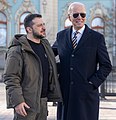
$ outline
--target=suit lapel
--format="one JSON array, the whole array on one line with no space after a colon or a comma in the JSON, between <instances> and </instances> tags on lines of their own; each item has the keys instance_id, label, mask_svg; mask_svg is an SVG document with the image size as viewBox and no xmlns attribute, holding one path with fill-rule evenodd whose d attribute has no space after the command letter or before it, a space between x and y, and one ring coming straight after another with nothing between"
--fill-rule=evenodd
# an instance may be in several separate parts
<instances>
[{"instance_id":1,"label":"suit lapel","mask_svg":"<svg viewBox=\"0 0 116 120\"><path fill-rule=\"evenodd\" d=\"M79 42L78 43L77 48L76 46L75 50L81 49L80 48L83 44L86 40L87 41L88 38L90 34L90 30L86 24L85 29L81 38Z\"/></svg>"},{"instance_id":2,"label":"suit lapel","mask_svg":"<svg viewBox=\"0 0 116 120\"><path fill-rule=\"evenodd\" d=\"M66 43L71 50L74 48L72 48L71 35L72 31L72 27L71 26L68 30L67 28L66 35Z\"/></svg>"},{"instance_id":3,"label":"suit lapel","mask_svg":"<svg viewBox=\"0 0 116 120\"><path fill-rule=\"evenodd\" d=\"M83 44L84 43L85 43L90 35L91 32L89 31L91 31L89 27L86 25L85 24L85 29L81 38L80 41L79 41L77 46L74 50L75 51L77 51L79 48L80 50L80 48ZM72 28L71 26L70 28L68 28L65 34L66 36L66 40L65 38L67 46L72 50L73 50L72 44L71 38Z\"/></svg>"}]
</instances>

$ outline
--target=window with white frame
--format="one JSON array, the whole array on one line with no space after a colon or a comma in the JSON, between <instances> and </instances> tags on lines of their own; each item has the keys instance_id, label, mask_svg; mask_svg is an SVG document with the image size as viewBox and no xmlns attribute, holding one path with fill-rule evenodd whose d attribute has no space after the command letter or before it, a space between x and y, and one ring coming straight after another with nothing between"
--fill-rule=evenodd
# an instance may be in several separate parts
<instances>
[{"instance_id":1,"label":"window with white frame","mask_svg":"<svg viewBox=\"0 0 116 120\"><path fill-rule=\"evenodd\" d=\"M20 33L25 34L26 34L26 32L24 26L24 20L27 15L31 13L30 12L26 12L22 14L20 18Z\"/></svg>"},{"instance_id":2,"label":"window with white frame","mask_svg":"<svg viewBox=\"0 0 116 120\"><path fill-rule=\"evenodd\" d=\"M104 28L105 24L104 26L104 20L102 18L98 17L97 17L93 19L91 24L91 28L95 30L96 31L100 32L100 33L104 34Z\"/></svg>"},{"instance_id":3,"label":"window with white frame","mask_svg":"<svg viewBox=\"0 0 116 120\"><path fill-rule=\"evenodd\" d=\"M0 47L6 47L6 40L7 42L6 37L7 39L6 35L7 37L7 31L6 33L7 29L7 19L5 14L1 12L0 13Z\"/></svg>"}]
</instances>

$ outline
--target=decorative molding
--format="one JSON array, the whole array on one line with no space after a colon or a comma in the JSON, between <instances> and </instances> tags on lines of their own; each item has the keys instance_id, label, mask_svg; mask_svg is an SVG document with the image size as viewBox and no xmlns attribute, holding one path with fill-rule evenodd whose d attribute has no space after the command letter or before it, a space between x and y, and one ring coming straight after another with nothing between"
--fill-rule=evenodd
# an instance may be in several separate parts
<instances>
[{"instance_id":1,"label":"decorative molding","mask_svg":"<svg viewBox=\"0 0 116 120\"><path fill-rule=\"evenodd\" d=\"M108 9L104 7L101 3L97 2L90 10L90 18L92 19L96 17L100 17L106 20L106 22L109 18L108 11Z\"/></svg>"},{"instance_id":2,"label":"decorative molding","mask_svg":"<svg viewBox=\"0 0 116 120\"><path fill-rule=\"evenodd\" d=\"M98 3L94 4L90 10L90 15L88 20L90 24L91 27L91 23L94 18L98 17L103 19L105 24L104 29L104 35L107 47L110 54L112 54L111 57L113 54L116 55L116 45L115 47L116 41L114 37L115 36L114 34L114 30L115 28L114 23L113 23L116 18L114 17L115 15L114 16L115 12L115 7L114 9L112 8L107 8L103 5L101 3L97 2ZM111 39L112 37L112 41Z\"/></svg>"},{"instance_id":3,"label":"decorative molding","mask_svg":"<svg viewBox=\"0 0 116 120\"><path fill-rule=\"evenodd\" d=\"M19 33L19 24L20 16L25 12L37 13L37 10L36 10L34 5L32 4L31 0L24 0L24 1L18 10L17 10L15 18L16 29L16 33Z\"/></svg>"},{"instance_id":4,"label":"decorative molding","mask_svg":"<svg viewBox=\"0 0 116 120\"><path fill-rule=\"evenodd\" d=\"M93 6L92 7L90 10L90 16L88 20L89 20L90 24L91 27L91 23L94 18L98 17L103 19L105 23L105 37L107 37L112 34L111 23L112 25L112 16L111 9L107 8L106 8L100 3L98 2Z\"/></svg>"},{"instance_id":5,"label":"decorative molding","mask_svg":"<svg viewBox=\"0 0 116 120\"><path fill-rule=\"evenodd\" d=\"M30 0L24 0L24 1L18 10L17 10L15 18L16 22L19 21L16 19L19 19L20 15L23 14L23 13L28 11L29 12L33 13L37 13L37 10L36 10L34 5L32 4Z\"/></svg>"},{"instance_id":6,"label":"decorative molding","mask_svg":"<svg viewBox=\"0 0 116 120\"><path fill-rule=\"evenodd\" d=\"M65 23L65 21L68 17L67 11L69 6L71 3L72 2L68 2L62 9L61 24L60 26L63 27L60 29L64 29Z\"/></svg>"},{"instance_id":7,"label":"decorative molding","mask_svg":"<svg viewBox=\"0 0 116 120\"><path fill-rule=\"evenodd\" d=\"M12 17L11 10L11 5L9 5L9 3L5 0L0 0L0 9L1 7L0 11L4 13L6 15L7 21L7 34L6 47L8 47L9 42L11 39L11 21ZM8 37L9 35L9 39Z\"/></svg>"},{"instance_id":8,"label":"decorative molding","mask_svg":"<svg viewBox=\"0 0 116 120\"><path fill-rule=\"evenodd\" d=\"M3 11L9 8L10 6L6 0L0 0L0 11Z\"/></svg>"},{"instance_id":9,"label":"decorative molding","mask_svg":"<svg viewBox=\"0 0 116 120\"><path fill-rule=\"evenodd\" d=\"M5 0L0 0L0 11L4 13L6 15L8 22L11 18L11 5Z\"/></svg>"}]
</instances>

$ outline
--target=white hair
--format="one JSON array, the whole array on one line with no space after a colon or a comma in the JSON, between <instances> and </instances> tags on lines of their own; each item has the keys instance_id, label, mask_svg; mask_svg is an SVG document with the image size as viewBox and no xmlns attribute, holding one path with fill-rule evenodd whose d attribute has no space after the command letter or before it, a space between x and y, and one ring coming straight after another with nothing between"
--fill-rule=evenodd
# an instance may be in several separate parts
<instances>
[{"instance_id":1,"label":"white hair","mask_svg":"<svg viewBox=\"0 0 116 120\"><path fill-rule=\"evenodd\" d=\"M86 6L82 3L78 2L74 2L70 4L68 8L68 16L70 14L73 6L76 5L80 5L85 7Z\"/></svg>"}]
</instances>

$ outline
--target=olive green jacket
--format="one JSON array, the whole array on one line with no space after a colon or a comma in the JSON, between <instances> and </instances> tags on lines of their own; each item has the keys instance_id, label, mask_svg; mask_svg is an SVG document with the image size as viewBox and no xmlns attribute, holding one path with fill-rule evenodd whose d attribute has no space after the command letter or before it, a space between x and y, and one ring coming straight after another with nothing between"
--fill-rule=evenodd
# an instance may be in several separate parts
<instances>
[{"instance_id":1,"label":"olive green jacket","mask_svg":"<svg viewBox=\"0 0 116 120\"><path fill-rule=\"evenodd\" d=\"M42 84L43 78L41 62L39 58L32 49L27 40L27 39L26 35L15 35L12 42L11 43L6 54L6 64L5 66L3 78L6 85L7 108L12 108L24 101L31 107L30 110L35 111L39 111L40 109L40 101L42 88ZM48 101L52 102L57 101L62 101L62 98L59 84L58 80L57 71L54 53L53 54L52 48L51 48L49 43L46 39L42 39L41 42L43 45L47 54L50 68L48 94Z\"/></svg>"}]
</instances>

